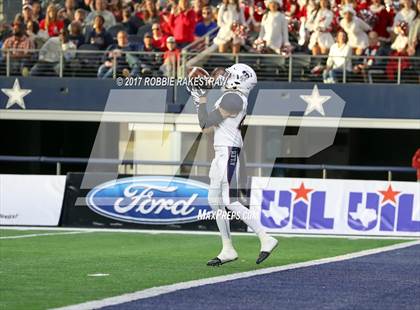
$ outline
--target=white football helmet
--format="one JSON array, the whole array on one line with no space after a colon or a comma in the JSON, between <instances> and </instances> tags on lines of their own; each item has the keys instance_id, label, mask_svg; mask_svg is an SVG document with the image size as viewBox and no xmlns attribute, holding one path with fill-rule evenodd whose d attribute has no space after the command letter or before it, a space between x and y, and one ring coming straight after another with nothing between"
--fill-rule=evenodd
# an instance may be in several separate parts
<instances>
[{"instance_id":1,"label":"white football helmet","mask_svg":"<svg viewBox=\"0 0 420 310\"><path fill-rule=\"evenodd\" d=\"M239 91L245 95L248 96L250 92L257 83L257 77L255 72L249 65L243 64L238 63L233 65L225 70L226 73L225 76L224 84L222 88L223 91L230 91L235 90Z\"/></svg>"}]
</instances>

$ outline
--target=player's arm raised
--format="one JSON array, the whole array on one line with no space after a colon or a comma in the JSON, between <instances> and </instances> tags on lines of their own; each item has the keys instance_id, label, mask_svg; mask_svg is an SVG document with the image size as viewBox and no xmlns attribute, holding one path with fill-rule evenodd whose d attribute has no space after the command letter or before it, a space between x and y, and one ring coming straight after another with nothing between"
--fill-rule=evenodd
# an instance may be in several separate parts
<instances>
[{"instance_id":1,"label":"player's arm raised","mask_svg":"<svg viewBox=\"0 0 420 310\"><path fill-rule=\"evenodd\" d=\"M238 113L242 111L243 107L243 102L242 98L238 95L234 93L226 93L222 98L218 109L208 112L206 107L207 97L201 97L200 99L198 111L198 117L200 126L205 133L210 132L213 128L219 124L226 118L231 117L235 117Z\"/></svg>"},{"instance_id":2,"label":"player's arm raised","mask_svg":"<svg viewBox=\"0 0 420 310\"><path fill-rule=\"evenodd\" d=\"M224 120L224 118L221 112L217 109L214 110L208 113L206 103L207 98L203 97L201 100L198 110L198 116L199 124L202 129L203 133L208 133L212 131L214 126L218 125L220 123Z\"/></svg>"}]
</instances>

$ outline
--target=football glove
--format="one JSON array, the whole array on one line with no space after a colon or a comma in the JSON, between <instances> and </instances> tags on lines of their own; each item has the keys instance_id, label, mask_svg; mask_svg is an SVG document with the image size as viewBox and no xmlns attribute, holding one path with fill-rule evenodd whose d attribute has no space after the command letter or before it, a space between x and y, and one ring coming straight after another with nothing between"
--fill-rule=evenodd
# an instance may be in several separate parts
<instances>
[{"instance_id":1,"label":"football glove","mask_svg":"<svg viewBox=\"0 0 420 310\"><path fill-rule=\"evenodd\" d=\"M187 86L187 90L189 91L191 96L192 96L195 107L196 105L197 110L200 104L200 99L201 97L205 97L207 94L207 90L194 87L191 87Z\"/></svg>"}]
</instances>

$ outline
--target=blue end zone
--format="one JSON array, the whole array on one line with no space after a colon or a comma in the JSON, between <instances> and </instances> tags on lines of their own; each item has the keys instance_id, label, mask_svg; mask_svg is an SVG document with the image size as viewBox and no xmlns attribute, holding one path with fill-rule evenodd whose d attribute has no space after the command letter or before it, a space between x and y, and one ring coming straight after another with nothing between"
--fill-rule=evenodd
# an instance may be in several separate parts
<instances>
[{"instance_id":1,"label":"blue end zone","mask_svg":"<svg viewBox=\"0 0 420 310\"><path fill-rule=\"evenodd\" d=\"M340 309L400 309L420 309L420 245L411 247L339 262L263 275L221 283L213 284L179 291L159 296L107 307L105 309L121 309L125 310L144 309L171 309L175 310L196 309L205 310L236 309Z\"/></svg>"}]
</instances>

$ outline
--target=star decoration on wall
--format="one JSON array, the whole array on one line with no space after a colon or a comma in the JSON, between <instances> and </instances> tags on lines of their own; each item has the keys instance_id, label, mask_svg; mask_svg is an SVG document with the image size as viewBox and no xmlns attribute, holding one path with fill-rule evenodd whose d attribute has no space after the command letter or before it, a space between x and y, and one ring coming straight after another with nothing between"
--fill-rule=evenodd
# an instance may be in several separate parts
<instances>
[{"instance_id":1,"label":"star decoration on wall","mask_svg":"<svg viewBox=\"0 0 420 310\"><path fill-rule=\"evenodd\" d=\"M2 88L1 91L9 97L5 108L8 109L14 105L15 104L19 105L22 109L26 109L25 103L23 98L30 93L31 93L32 90L28 89L22 89L20 86L19 80L15 79L13 86L13 88Z\"/></svg>"},{"instance_id":2,"label":"star decoration on wall","mask_svg":"<svg viewBox=\"0 0 420 310\"><path fill-rule=\"evenodd\" d=\"M307 115L316 110L318 112L323 116L325 116L325 112L323 106L323 104L331 98L331 96L321 96L318 89L317 85L315 85L312 91L311 95L300 95L300 96L308 105L305 111L304 115Z\"/></svg>"}]
</instances>

